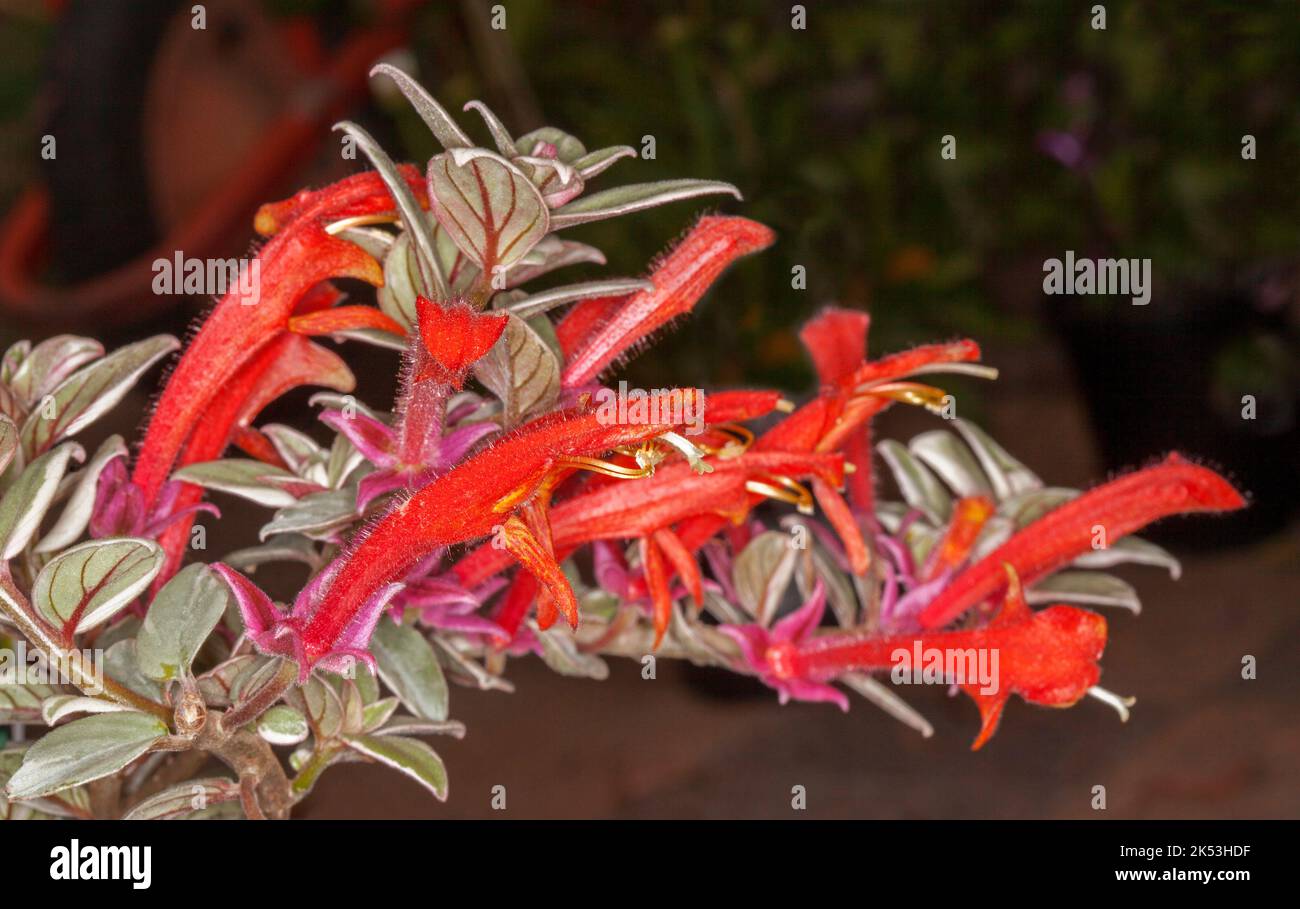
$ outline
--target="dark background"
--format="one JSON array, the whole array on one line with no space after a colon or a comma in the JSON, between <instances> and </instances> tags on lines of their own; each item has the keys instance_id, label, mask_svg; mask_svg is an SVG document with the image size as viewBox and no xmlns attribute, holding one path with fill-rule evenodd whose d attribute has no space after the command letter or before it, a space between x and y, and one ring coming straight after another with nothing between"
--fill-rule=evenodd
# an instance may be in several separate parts
<instances>
[{"instance_id":1,"label":"dark background","mask_svg":"<svg viewBox=\"0 0 1300 909\"><path fill-rule=\"evenodd\" d=\"M860 702L848 717L822 705L787 706L663 664L653 683L624 663L605 684L558 678L534 661L513 663L514 695L456 692L452 714L470 726L465 742L439 742L453 781L450 803L436 806L392 774L351 765L331 772L304 811L307 816L486 816L491 785L506 784L511 816L789 816L790 786L806 785L812 816L1089 817L1093 785L1107 786L1109 816L1238 817L1299 815L1297 698L1297 326L1300 322L1300 10L1295 3L1106 3L1106 30L1091 28L1092 3L807 3L807 29L791 29L791 3L514 2L504 32L488 26L488 3L416 3L400 23L401 48L422 81L453 112L472 97L487 101L517 135L546 122L575 133L591 148L655 138L656 159L620 162L604 184L684 176L731 180L747 198L723 207L773 225L779 243L731 270L687 323L627 367L634 384L772 385L807 394L812 377L794 332L826 302L872 311L871 352L966 334L978 339L1003 376L993 386L953 382L963 410L1054 485L1085 486L1176 447L1222 468L1253 495L1250 512L1234 519L1177 519L1151 535L1184 556L1179 583L1149 568L1120 572L1140 589L1143 615L1112 614L1104 685L1140 700L1129 725L1094 701L1063 713L1013 704L997 737L978 755L965 750L978 724L969 703L927 689L905 694L937 727L927 741ZM232 174L320 89L331 55L383 17L385 3L209 1L206 31L188 29L189 3L0 1L0 201L11 223L22 192L44 186L53 206L39 282L65 292L149 251L230 190ZM33 313L0 298L0 342L73 330L119 342L158 330L183 331L205 302L147 296L135 307L87 311L57 299ZM1080 256L1151 258L1157 284L1149 307L1122 298L1044 296L1042 262L1072 249ZM639 274L703 209L683 203L573 233L607 251L609 274ZM357 84L339 113L364 123L397 158L424 160L436 147L405 106ZM359 166L339 159L337 139L320 130L255 196L264 201L339 177ZM363 399L381 403L392 388L393 358L365 352L355 361ZM878 434L906 438L932 423L898 408L878 423ZM248 249L251 206L213 247L223 256ZM278 404L267 418L283 421L302 413L303 395ZM209 535L238 545L239 513ZM118 410L125 421L146 412L145 392ZM39 137L58 136L57 161L40 159ZM1258 658L1259 679L1240 679L1243 655ZM1256 396L1258 419L1241 420L1242 395ZM943 136L956 138L956 160L940 158ZM807 289L791 288L793 266L806 267ZM1255 136L1256 159L1242 160L1243 135ZM473 113L457 118L486 142Z\"/></svg>"}]
</instances>

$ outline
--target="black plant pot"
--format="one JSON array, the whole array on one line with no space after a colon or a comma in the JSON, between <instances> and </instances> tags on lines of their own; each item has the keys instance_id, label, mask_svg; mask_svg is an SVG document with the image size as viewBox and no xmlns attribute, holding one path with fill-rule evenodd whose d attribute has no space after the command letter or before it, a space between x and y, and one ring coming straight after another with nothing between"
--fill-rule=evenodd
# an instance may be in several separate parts
<instances>
[{"instance_id":1,"label":"black plant pot","mask_svg":"<svg viewBox=\"0 0 1300 909\"><path fill-rule=\"evenodd\" d=\"M1253 540L1282 528L1300 503L1300 438L1295 381L1297 341L1285 325L1285 312L1261 313L1250 289L1197 289L1159 293L1145 307L1115 298L1054 296L1047 298L1049 320L1071 354L1103 458L1111 471L1140 466L1174 450L1223 471L1250 498L1250 508L1218 518L1176 519L1158 524L1143 534L1165 544L1220 547ZM1281 355L1265 365L1250 353L1260 343ZM1255 419L1242 418L1244 394L1255 395ZM1223 364L1246 359L1246 369L1235 376Z\"/></svg>"}]
</instances>

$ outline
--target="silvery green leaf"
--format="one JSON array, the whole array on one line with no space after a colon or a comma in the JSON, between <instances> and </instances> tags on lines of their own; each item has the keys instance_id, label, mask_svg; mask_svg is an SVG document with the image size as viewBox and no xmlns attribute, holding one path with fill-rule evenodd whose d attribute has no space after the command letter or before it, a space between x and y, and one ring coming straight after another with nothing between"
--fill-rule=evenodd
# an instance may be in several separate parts
<instances>
[{"instance_id":1,"label":"silvery green leaf","mask_svg":"<svg viewBox=\"0 0 1300 909\"><path fill-rule=\"evenodd\" d=\"M555 146L557 159L564 163L573 164L588 153L581 140L555 127L544 126L517 138L514 143L520 154L538 156L540 142Z\"/></svg>"},{"instance_id":2,"label":"silvery green leaf","mask_svg":"<svg viewBox=\"0 0 1300 909\"><path fill-rule=\"evenodd\" d=\"M400 705L400 701L395 697L388 697L371 702L364 707L362 729L366 733L374 732L385 724Z\"/></svg>"},{"instance_id":3,"label":"silvery green leaf","mask_svg":"<svg viewBox=\"0 0 1300 909\"><path fill-rule=\"evenodd\" d=\"M336 489L357 481L361 478L357 473L357 469L367 464L365 457L351 442L345 435L337 434L332 442L326 469L329 488Z\"/></svg>"},{"instance_id":4,"label":"silvery green leaf","mask_svg":"<svg viewBox=\"0 0 1300 909\"><path fill-rule=\"evenodd\" d=\"M314 539L325 539L357 519L356 504L356 489L351 487L309 494L276 512L273 519L260 530L260 539L265 540L276 534L289 533L300 533Z\"/></svg>"},{"instance_id":5,"label":"silvery green leaf","mask_svg":"<svg viewBox=\"0 0 1300 909\"><path fill-rule=\"evenodd\" d=\"M509 161L489 151L471 148L453 150L433 158L429 163L428 174L431 208L440 225L461 252L486 273L497 268L507 269L525 256L549 231L549 211L539 191L522 171Z\"/></svg>"},{"instance_id":6,"label":"silvery green leaf","mask_svg":"<svg viewBox=\"0 0 1300 909\"><path fill-rule=\"evenodd\" d=\"M0 359L0 383L7 386L11 381L24 360L30 355L32 348L31 341L23 339L16 342L9 347Z\"/></svg>"},{"instance_id":7,"label":"silvery green leaf","mask_svg":"<svg viewBox=\"0 0 1300 909\"><path fill-rule=\"evenodd\" d=\"M369 255L377 261L383 262L391 249L396 239L395 235L385 230L368 227L352 227L341 231L337 234L340 238L359 246Z\"/></svg>"},{"instance_id":8,"label":"silvery green leaf","mask_svg":"<svg viewBox=\"0 0 1300 909\"><path fill-rule=\"evenodd\" d=\"M738 199L743 198L736 186L719 181L680 179L622 186L583 196L552 212L550 219L550 229L555 230L606 219L676 201L708 195L729 194Z\"/></svg>"},{"instance_id":9,"label":"silvery green leaf","mask_svg":"<svg viewBox=\"0 0 1300 909\"><path fill-rule=\"evenodd\" d=\"M911 453L937 474L959 497L993 496L992 487L970 449L956 436L945 430L934 430L922 434L912 439L908 446Z\"/></svg>"},{"instance_id":10,"label":"silvery green leaf","mask_svg":"<svg viewBox=\"0 0 1300 909\"><path fill-rule=\"evenodd\" d=\"M720 623L740 625L748 622L749 618L734 605L711 589L707 588L704 591L705 600L704 609Z\"/></svg>"},{"instance_id":11,"label":"silvery green leaf","mask_svg":"<svg viewBox=\"0 0 1300 909\"><path fill-rule=\"evenodd\" d=\"M0 414L0 474L4 473L14 456L18 452L19 432L13 421L7 416Z\"/></svg>"},{"instance_id":12,"label":"silvery green leaf","mask_svg":"<svg viewBox=\"0 0 1300 909\"><path fill-rule=\"evenodd\" d=\"M942 527L948 523L952 508L952 498L940 482L905 446L894 440L884 440L877 445L877 449L889 467L904 499L911 507L921 511L932 524Z\"/></svg>"},{"instance_id":13,"label":"silvery green leaf","mask_svg":"<svg viewBox=\"0 0 1300 909\"><path fill-rule=\"evenodd\" d=\"M229 690L229 699L234 704L246 702L275 682L281 670L283 657L259 655L256 660L243 666L232 678Z\"/></svg>"},{"instance_id":14,"label":"silvery green leaf","mask_svg":"<svg viewBox=\"0 0 1300 909\"><path fill-rule=\"evenodd\" d=\"M449 735L457 739L463 739L466 732L466 726L458 721L449 720L439 722L401 715L394 717L375 733L379 735L405 735L409 736L438 735Z\"/></svg>"},{"instance_id":15,"label":"silvery green leaf","mask_svg":"<svg viewBox=\"0 0 1300 909\"><path fill-rule=\"evenodd\" d=\"M300 689L301 699L290 697L290 701L304 713L318 739L327 740L337 736L343 727L343 705L336 690L317 676L312 676L306 685Z\"/></svg>"},{"instance_id":16,"label":"silvery green leaf","mask_svg":"<svg viewBox=\"0 0 1300 909\"><path fill-rule=\"evenodd\" d=\"M168 581L158 592L145 616L136 640L137 658L140 670L146 676L162 682L189 674L191 664L205 641L225 613L231 601L229 588L207 565L196 563L187 566Z\"/></svg>"},{"instance_id":17,"label":"silvery green leaf","mask_svg":"<svg viewBox=\"0 0 1300 909\"><path fill-rule=\"evenodd\" d=\"M342 708L342 733L347 734L357 734L364 731L363 727L365 722L364 705L364 700L355 683L350 679L337 676L326 676L327 681L333 685L339 697Z\"/></svg>"},{"instance_id":18,"label":"silvery green leaf","mask_svg":"<svg viewBox=\"0 0 1300 909\"><path fill-rule=\"evenodd\" d=\"M348 340L366 344L388 350L403 352L409 347L406 337L380 329L372 328L357 328L337 332L332 336L337 340Z\"/></svg>"},{"instance_id":19,"label":"silvery green leaf","mask_svg":"<svg viewBox=\"0 0 1300 909\"><path fill-rule=\"evenodd\" d=\"M75 633L83 633L105 622L141 594L161 569L165 558L162 548L151 540L135 538L112 538L89 541L67 550L54 558L43 567L33 585L31 601L36 611L68 639Z\"/></svg>"},{"instance_id":20,"label":"silvery green leaf","mask_svg":"<svg viewBox=\"0 0 1300 909\"><path fill-rule=\"evenodd\" d=\"M89 796L84 787L71 787L45 797L11 803L5 795L3 787L18 768L29 745L23 744L0 751L0 820L34 820L61 817L74 817L84 819L91 817Z\"/></svg>"},{"instance_id":21,"label":"silvery green leaf","mask_svg":"<svg viewBox=\"0 0 1300 909\"><path fill-rule=\"evenodd\" d=\"M1021 529L1078 496L1079 490L1055 487L1045 487L1013 495L1000 503L997 513L1011 520L1017 529Z\"/></svg>"},{"instance_id":22,"label":"silvery green leaf","mask_svg":"<svg viewBox=\"0 0 1300 909\"><path fill-rule=\"evenodd\" d=\"M522 422L531 414L551 409L560 395L560 361L547 343L530 324L511 314L505 330L494 346L474 367L475 376L503 403L503 428L508 430Z\"/></svg>"},{"instance_id":23,"label":"silvery green leaf","mask_svg":"<svg viewBox=\"0 0 1300 909\"><path fill-rule=\"evenodd\" d=\"M260 565L275 562L299 562L309 566L313 575L323 566L324 560L318 551L315 543L308 538L295 534L282 534L272 537L266 542L260 545L239 550L224 557L223 562L244 573L253 573Z\"/></svg>"},{"instance_id":24,"label":"silvery green leaf","mask_svg":"<svg viewBox=\"0 0 1300 909\"><path fill-rule=\"evenodd\" d=\"M48 408L40 401L22 426L23 449L30 454L41 452L60 440L76 433L112 408L126 395L142 374L156 362L179 348L179 341L168 335L160 335L123 347L73 373L48 394L53 404Z\"/></svg>"},{"instance_id":25,"label":"silvery green leaf","mask_svg":"<svg viewBox=\"0 0 1300 909\"><path fill-rule=\"evenodd\" d=\"M1041 480L1023 464L1012 456L979 427L969 421L959 419L952 422L974 453L990 482L998 502L1017 494L1040 488L1043 484Z\"/></svg>"},{"instance_id":26,"label":"silvery green leaf","mask_svg":"<svg viewBox=\"0 0 1300 909\"><path fill-rule=\"evenodd\" d=\"M553 628L548 630L541 630L531 619L529 624L536 634L542 646L542 660L556 673L567 676L590 678L600 680L608 679L609 669L604 660L594 654L583 653L578 649L576 640L568 629Z\"/></svg>"},{"instance_id":27,"label":"silvery green leaf","mask_svg":"<svg viewBox=\"0 0 1300 909\"><path fill-rule=\"evenodd\" d=\"M362 697L363 704L369 705L376 701L380 698L380 690L378 680L375 674L365 662L355 664L352 680Z\"/></svg>"},{"instance_id":28,"label":"silvery green leaf","mask_svg":"<svg viewBox=\"0 0 1300 909\"><path fill-rule=\"evenodd\" d=\"M79 462L85 459L84 449L75 442L68 442L38 457L25 468L0 500L0 560L13 559L23 550L34 534L53 500L70 458Z\"/></svg>"},{"instance_id":29,"label":"silvery green leaf","mask_svg":"<svg viewBox=\"0 0 1300 909\"><path fill-rule=\"evenodd\" d=\"M742 607L760 624L766 626L774 617L793 574L798 552L791 544L791 535L778 531L767 531L753 538L735 559L733 574L734 585Z\"/></svg>"},{"instance_id":30,"label":"silvery green leaf","mask_svg":"<svg viewBox=\"0 0 1300 909\"><path fill-rule=\"evenodd\" d=\"M233 458L190 464L175 472L173 478L198 485L210 490L229 493L267 507L282 508L298 501L292 494L268 481L271 478L288 481L297 479L293 474L279 467L251 459Z\"/></svg>"},{"instance_id":31,"label":"silvery green leaf","mask_svg":"<svg viewBox=\"0 0 1300 909\"><path fill-rule=\"evenodd\" d=\"M327 452L312 438L299 430L280 424L266 424L259 428L267 436L278 453L293 473L306 480L321 486L327 485L328 477L325 465L328 458Z\"/></svg>"},{"instance_id":32,"label":"silvery green leaf","mask_svg":"<svg viewBox=\"0 0 1300 909\"><path fill-rule=\"evenodd\" d=\"M105 674L121 683L134 692L152 700L160 701L162 690L160 684L144 675L140 670L136 652L136 643L134 639L120 641L105 650L103 657L103 670Z\"/></svg>"},{"instance_id":33,"label":"silvery green leaf","mask_svg":"<svg viewBox=\"0 0 1300 909\"><path fill-rule=\"evenodd\" d=\"M76 695L61 694L46 698L41 707L42 718L46 725L53 726L61 720L73 715L81 713L93 714L110 713L129 709L116 702L100 698Z\"/></svg>"},{"instance_id":34,"label":"silvery green leaf","mask_svg":"<svg viewBox=\"0 0 1300 909\"><path fill-rule=\"evenodd\" d=\"M184 819L197 812L222 803L238 801L241 790L237 781L225 778L202 778L189 780L167 788L142 801L125 814L122 819L130 821L143 820L173 820Z\"/></svg>"},{"instance_id":35,"label":"silvery green leaf","mask_svg":"<svg viewBox=\"0 0 1300 909\"><path fill-rule=\"evenodd\" d=\"M310 727L306 718L301 712L287 705L279 704L270 708L257 720L257 730L260 737L272 745L281 746L298 744L306 739L310 733Z\"/></svg>"},{"instance_id":36,"label":"silvery green leaf","mask_svg":"<svg viewBox=\"0 0 1300 909\"><path fill-rule=\"evenodd\" d=\"M406 180L380 145L360 126L349 121L343 121L334 125L334 130L343 132L352 137L376 169L396 204L404 230L413 240L417 268L420 279L418 290L423 293L434 293L440 298L447 297L447 286L438 264L432 236L428 223Z\"/></svg>"},{"instance_id":37,"label":"silvery green leaf","mask_svg":"<svg viewBox=\"0 0 1300 909\"><path fill-rule=\"evenodd\" d=\"M523 319L527 319L573 301L598 297L621 296L641 291L653 290L653 284L647 280L625 278L602 280L562 286L526 296L510 304L508 312Z\"/></svg>"},{"instance_id":38,"label":"silvery green leaf","mask_svg":"<svg viewBox=\"0 0 1300 909\"><path fill-rule=\"evenodd\" d=\"M599 249L587 244L562 239L554 234L548 234L522 259L507 273L507 288L517 287L554 270L568 265L589 263L603 265L607 262L604 255Z\"/></svg>"},{"instance_id":39,"label":"silvery green leaf","mask_svg":"<svg viewBox=\"0 0 1300 909\"><path fill-rule=\"evenodd\" d=\"M27 410L14 393L9 390L7 386L0 384L0 415L11 421L18 426L24 425L28 416Z\"/></svg>"},{"instance_id":40,"label":"silvery green leaf","mask_svg":"<svg viewBox=\"0 0 1300 909\"><path fill-rule=\"evenodd\" d=\"M29 747L21 765L6 784L6 794L12 799L41 797L115 773L145 753L168 733L167 725L157 718L143 712L123 711L87 717L53 729Z\"/></svg>"},{"instance_id":41,"label":"silvery green leaf","mask_svg":"<svg viewBox=\"0 0 1300 909\"><path fill-rule=\"evenodd\" d=\"M395 320L409 332L417 322L415 301L419 293L420 280L416 260L412 254L409 234L404 232L399 235L383 261L385 284L377 292L377 300L380 310Z\"/></svg>"},{"instance_id":42,"label":"silvery green leaf","mask_svg":"<svg viewBox=\"0 0 1300 909\"><path fill-rule=\"evenodd\" d=\"M1017 528L1013 520L1004 515L994 514L985 523L981 529L971 549L968 561L972 565L981 560L1011 537Z\"/></svg>"},{"instance_id":43,"label":"silvery green leaf","mask_svg":"<svg viewBox=\"0 0 1300 909\"><path fill-rule=\"evenodd\" d=\"M509 693L514 691L513 684L498 675L492 673L479 663L459 651L448 641L439 636L435 636L432 641L437 649L440 662L455 681L483 690L496 690Z\"/></svg>"},{"instance_id":44,"label":"silvery green leaf","mask_svg":"<svg viewBox=\"0 0 1300 909\"><path fill-rule=\"evenodd\" d=\"M882 526L888 533L893 534L897 532L904 518L910 509L906 504L896 502L878 501L876 505L876 515Z\"/></svg>"},{"instance_id":45,"label":"silvery green leaf","mask_svg":"<svg viewBox=\"0 0 1300 909\"><path fill-rule=\"evenodd\" d=\"M227 707L232 704L231 693L239 679L253 667L269 660L257 654L246 653L229 658L197 678L200 692L206 704L212 707Z\"/></svg>"},{"instance_id":46,"label":"silvery green leaf","mask_svg":"<svg viewBox=\"0 0 1300 909\"><path fill-rule=\"evenodd\" d=\"M48 339L35 346L14 370L7 384L28 409L80 367L104 355L104 348L99 342L92 339L70 335L59 335Z\"/></svg>"},{"instance_id":47,"label":"silvery green leaf","mask_svg":"<svg viewBox=\"0 0 1300 909\"><path fill-rule=\"evenodd\" d=\"M636 150L629 146L613 146L595 150L571 162L572 165L584 179L589 179L603 172L620 159L626 157L637 157Z\"/></svg>"},{"instance_id":48,"label":"silvery green leaf","mask_svg":"<svg viewBox=\"0 0 1300 909\"><path fill-rule=\"evenodd\" d=\"M1114 576L1102 572L1066 570L1058 572L1031 586L1026 593L1026 600L1033 605L1061 602L1106 606L1115 606L1127 609L1136 614L1141 612L1140 601L1134 588L1126 582Z\"/></svg>"},{"instance_id":49,"label":"silvery green leaf","mask_svg":"<svg viewBox=\"0 0 1300 909\"><path fill-rule=\"evenodd\" d=\"M840 676L838 680L896 719L919 732L925 739L933 735L933 727L924 717L884 684L867 674L852 672Z\"/></svg>"},{"instance_id":50,"label":"silvery green leaf","mask_svg":"<svg viewBox=\"0 0 1300 909\"><path fill-rule=\"evenodd\" d=\"M85 467L67 479L75 483L71 494L56 523L34 548L37 553L57 551L75 542L87 528L94 507L99 477L106 465L115 457L128 457L127 448L121 436L112 435L102 443Z\"/></svg>"},{"instance_id":51,"label":"silvery green leaf","mask_svg":"<svg viewBox=\"0 0 1300 909\"><path fill-rule=\"evenodd\" d=\"M446 680L431 645L417 629L382 619L376 627L371 640L371 650L376 662L381 679L409 710L419 717L442 722L448 717L449 695Z\"/></svg>"},{"instance_id":52,"label":"silvery green leaf","mask_svg":"<svg viewBox=\"0 0 1300 909\"><path fill-rule=\"evenodd\" d=\"M463 105L463 111L474 110L481 116L491 135L499 153L506 158L513 158L519 153L508 130L491 109L481 101L472 100Z\"/></svg>"},{"instance_id":53,"label":"silvery green leaf","mask_svg":"<svg viewBox=\"0 0 1300 909\"><path fill-rule=\"evenodd\" d=\"M473 142L448 113L423 87L410 76L390 63L379 63L371 69L370 76L385 75L392 79L402 93L412 105L438 141L446 149L471 147Z\"/></svg>"},{"instance_id":54,"label":"silvery green leaf","mask_svg":"<svg viewBox=\"0 0 1300 909\"><path fill-rule=\"evenodd\" d=\"M928 526L919 521L910 525L905 532L903 538L904 545L908 547L915 565L920 566L925 564L932 549L939 541L943 534L942 530Z\"/></svg>"},{"instance_id":55,"label":"silvery green leaf","mask_svg":"<svg viewBox=\"0 0 1300 909\"><path fill-rule=\"evenodd\" d=\"M403 773L423 786L441 801L447 800L448 784L445 768L441 759L429 745L417 739L395 736L362 735L344 738L346 745L360 754Z\"/></svg>"},{"instance_id":56,"label":"silvery green leaf","mask_svg":"<svg viewBox=\"0 0 1300 909\"><path fill-rule=\"evenodd\" d=\"M1112 542L1107 548L1086 553L1075 560L1073 564L1081 568L1108 568L1118 564L1133 563L1164 567L1168 569L1171 577L1176 581L1181 575L1181 565L1173 555L1158 545L1134 536L1128 536Z\"/></svg>"},{"instance_id":57,"label":"silvery green leaf","mask_svg":"<svg viewBox=\"0 0 1300 909\"><path fill-rule=\"evenodd\" d=\"M10 649L10 656L0 668L0 724L19 723L43 723L42 704L46 699L65 692L64 688L36 682L19 682L21 667L10 664L14 658Z\"/></svg>"},{"instance_id":58,"label":"silvery green leaf","mask_svg":"<svg viewBox=\"0 0 1300 909\"><path fill-rule=\"evenodd\" d=\"M816 577L822 580L825 585L827 600L838 623L843 627L852 627L857 623L858 601L848 577L835 566L819 544L811 545L811 558ZM812 593L812 581L802 572L796 572L796 581L802 597L807 598Z\"/></svg>"}]
</instances>

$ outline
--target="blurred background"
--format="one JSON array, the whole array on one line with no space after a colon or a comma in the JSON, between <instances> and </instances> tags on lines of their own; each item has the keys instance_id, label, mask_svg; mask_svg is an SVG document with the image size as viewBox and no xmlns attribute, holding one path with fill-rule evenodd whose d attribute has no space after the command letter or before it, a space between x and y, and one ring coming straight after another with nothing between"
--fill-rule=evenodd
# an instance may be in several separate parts
<instances>
[{"instance_id":1,"label":"blurred background","mask_svg":"<svg viewBox=\"0 0 1300 909\"><path fill-rule=\"evenodd\" d=\"M1168 523L1149 535L1185 556L1182 581L1130 568L1146 607L1141 617L1113 616L1105 685L1140 701L1128 726L1095 702L1061 714L1014 704L991 746L969 755L977 720L969 704L926 689L908 697L937 727L928 741L860 703L849 717L819 705L779 708L769 694L664 666L653 683L625 664L604 684L563 679L532 663L513 664L516 694L457 693L452 714L470 725L466 741L441 745L452 779L452 801L437 807L392 776L349 765L327 777L305 812L310 816L487 816L490 786L507 785L512 816L789 816L790 786L807 786L810 816L1090 817L1091 786L1106 784L1111 816L1300 816L1300 736L1295 689L1300 592L1300 429L1300 9L1293 0L1249 4L1105 2L1105 29L1094 28L1093 2L813 2L800 29L787 2L501 2L506 28L493 28L491 2L213 0L200 6L186 0L0 0L0 343L72 330L117 343L159 330L183 332L207 301L152 295L150 264L158 255L243 256L257 205L356 171L328 126L344 116L364 124L397 159L427 160L436 145L404 102L367 85L366 70L382 56L408 68L453 112L475 97L488 103L516 134L550 123L595 146L654 143L654 157L620 163L617 182L689 176L732 181L747 199L724 206L775 227L778 245L734 267L687 322L626 368L633 384L774 385L804 395L813 387L796 329L827 302L871 311L871 352L969 334L1003 374L993 386L952 381L961 409L1054 485L1085 486L1176 447L1226 471L1254 500L1241 517ZM1127 297L1043 295L1043 262L1072 250L1080 257L1151 258L1155 285L1149 306L1133 306ZM701 211L684 203L573 232L608 253L607 274L639 274ZM381 403L393 387L393 357L356 349L361 399ZM895 409L876 425L902 440L929 426L928 417ZM304 397L291 396L267 412L270 420L302 419ZM1259 679L1240 678L1245 654L1259 659ZM1256 419L1242 419L1243 395L1255 397ZM940 156L945 136L955 139L955 158Z\"/></svg>"}]
</instances>

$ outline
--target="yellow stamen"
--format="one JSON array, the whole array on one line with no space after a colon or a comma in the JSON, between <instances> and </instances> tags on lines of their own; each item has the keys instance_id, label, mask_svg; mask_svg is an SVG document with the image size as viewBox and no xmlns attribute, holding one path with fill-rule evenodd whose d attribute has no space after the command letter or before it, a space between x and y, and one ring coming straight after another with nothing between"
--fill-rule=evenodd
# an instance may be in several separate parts
<instances>
[{"instance_id":1,"label":"yellow stamen","mask_svg":"<svg viewBox=\"0 0 1300 909\"><path fill-rule=\"evenodd\" d=\"M871 396L884 397L910 404L924 407L932 412L941 413L949 396L947 392L937 387L911 382L893 382L855 389L854 397Z\"/></svg>"},{"instance_id":2,"label":"yellow stamen","mask_svg":"<svg viewBox=\"0 0 1300 909\"><path fill-rule=\"evenodd\" d=\"M582 469L616 478L627 479L637 479L651 476L654 472L654 464L648 464L634 468L599 459L583 456L569 456L558 459L557 465L563 468Z\"/></svg>"},{"instance_id":3,"label":"yellow stamen","mask_svg":"<svg viewBox=\"0 0 1300 909\"><path fill-rule=\"evenodd\" d=\"M746 482L746 489L751 492L795 505L800 513L810 515L814 513L812 494L808 489L790 478L779 475L771 475L765 480L750 480Z\"/></svg>"}]
</instances>

